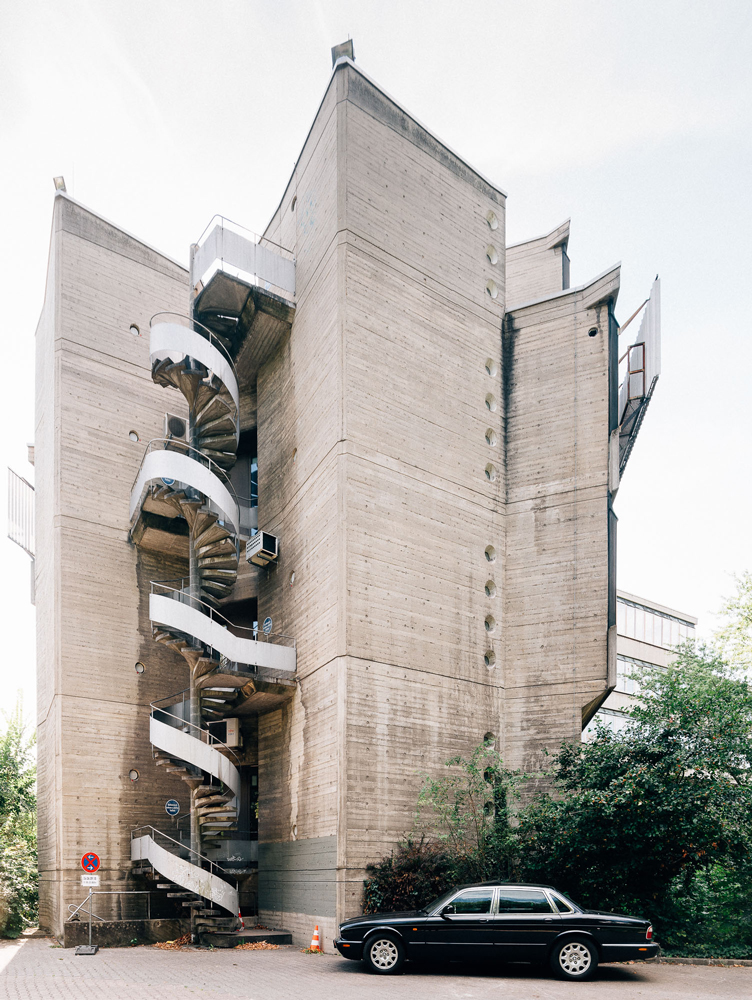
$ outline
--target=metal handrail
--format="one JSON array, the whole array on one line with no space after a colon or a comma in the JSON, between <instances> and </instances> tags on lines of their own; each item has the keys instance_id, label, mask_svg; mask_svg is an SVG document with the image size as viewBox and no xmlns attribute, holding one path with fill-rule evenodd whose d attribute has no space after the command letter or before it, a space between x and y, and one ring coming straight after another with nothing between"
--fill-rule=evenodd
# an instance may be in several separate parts
<instances>
[{"instance_id":1,"label":"metal handrail","mask_svg":"<svg viewBox=\"0 0 752 1000\"><path fill-rule=\"evenodd\" d=\"M187 578L180 578L179 580L157 581L151 581L151 592L154 593L156 587L170 595L175 594L179 596L171 598L183 602L194 602L202 606L201 610L206 609L207 616L213 620L218 620L226 628L230 627L253 635L254 641L268 641L273 642L279 639L289 640L293 648L296 648L296 639L289 635L278 633L265 633L259 628L254 629L236 625L231 622L207 603L192 595L182 587ZM167 586L172 583L179 583L181 588ZM259 636L263 634L263 640Z\"/></svg>"},{"instance_id":2,"label":"metal handrail","mask_svg":"<svg viewBox=\"0 0 752 1000\"><path fill-rule=\"evenodd\" d=\"M136 835L143 830L150 830L174 844L182 851L186 851L209 864L210 868L209 870L216 869L224 875L229 875L237 889L237 880L233 879L231 873L201 853L164 833L151 825L147 824L132 829L131 834L131 840L136 839Z\"/></svg>"},{"instance_id":3,"label":"metal handrail","mask_svg":"<svg viewBox=\"0 0 752 1000\"><path fill-rule=\"evenodd\" d=\"M199 741L213 748L216 744L231 752L238 764L240 763L240 759L237 753L225 743L213 735L208 729L204 729L200 726L170 712L163 708L158 707L151 703L152 717L154 717L154 712L159 712L172 718L184 725L189 726L210 737L205 742L202 738Z\"/></svg>"},{"instance_id":4,"label":"metal handrail","mask_svg":"<svg viewBox=\"0 0 752 1000\"><path fill-rule=\"evenodd\" d=\"M77 906L72 903L68 903L68 910L70 915L65 922L70 922L79 910L89 901L89 897L95 895L133 895L137 894L141 895L146 894L149 898L147 901L149 915L146 919L150 919L150 902L151 890L107 890L91 889L85 899ZM95 914L91 914L91 916L105 923L107 919Z\"/></svg>"},{"instance_id":5,"label":"metal handrail","mask_svg":"<svg viewBox=\"0 0 752 1000\"><path fill-rule=\"evenodd\" d=\"M160 311L152 316L150 320L150 329L159 317L169 316L181 320L181 324L193 329L205 337L214 346L220 351L229 363L234 374L237 380L237 374L234 362L228 350L219 340L216 333L214 333L207 327L198 321L181 313L169 311ZM185 356L191 356L187 351Z\"/></svg>"},{"instance_id":6,"label":"metal handrail","mask_svg":"<svg viewBox=\"0 0 752 1000\"><path fill-rule=\"evenodd\" d=\"M131 493L135 486L146 458L152 451L157 450L156 446L160 444L164 447L160 450L173 450L191 454L186 455L193 460L198 461L193 454L200 456L199 464L203 464L212 474L216 475L228 490L238 506L252 508L254 499L258 501L258 497L242 497L237 494L229 476L217 463L198 449L185 442L169 437L159 437L150 439L147 445L136 475L131 488Z\"/></svg>"},{"instance_id":7,"label":"metal handrail","mask_svg":"<svg viewBox=\"0 0 752 1000\"><path fill-rule=\"evenodd\" d=\"M230 219L219 214L215 214L199 237L195 242L195 246L201 246L211 231L214 227L216 221L219 221L223 228L227 224L239 231L239 235L252 238L248 241L258 244L267 244L282 252L283 255L287 255L287 259L295 261L295 256L293 251L286 247L273 241L267 237L256 233L247 227L237 223Z\"/></svg>"}]
</instances>

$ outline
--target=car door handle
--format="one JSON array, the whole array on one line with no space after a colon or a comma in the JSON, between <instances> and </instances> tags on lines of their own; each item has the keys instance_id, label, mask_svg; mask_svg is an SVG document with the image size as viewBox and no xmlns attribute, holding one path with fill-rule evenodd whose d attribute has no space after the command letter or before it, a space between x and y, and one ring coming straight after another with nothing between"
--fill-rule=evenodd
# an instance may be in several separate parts
<instances>
[{"instance_id":1,"label":"car door handle","mask_svg":"<svg viewBox=\"0 0 752 1000\"><path fill-rule=\"evenodd\" d=\"M544 922L553 922L553 918L552 918L548 917L550 918L545 918Z\"/></svg>"}]
</instances>

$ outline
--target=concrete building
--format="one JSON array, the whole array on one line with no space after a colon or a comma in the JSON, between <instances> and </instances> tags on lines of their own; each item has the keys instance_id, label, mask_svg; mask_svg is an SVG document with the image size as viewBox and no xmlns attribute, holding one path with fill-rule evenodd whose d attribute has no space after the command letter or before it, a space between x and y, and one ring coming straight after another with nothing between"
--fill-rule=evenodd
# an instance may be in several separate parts
<instances>
[{"instance_id":1,"label":"concrete building","mask_svg":"<svg viewBox=\"0 0 752 1000\"><path fill-rule=\"evenodd\" d=\"M41 923L60 935L70 906L82 899L80 857L89 850L101 857L102 890L151 889L152 916L191 912L197 935L229 930L240 908L306 942L318 922L326 947L340 919L359 911L365 865L388 851L411 826L420 775L493 733L512 767L537 767L540 749L579 736L617 681L614 494L659 374L659 287L656 282L631 351L614 315L621 269L614 265L581 287L569 287L568 222L523 244L505 245L506 195L407 113L345 55L339 59L277 210L260 239L219 218L191 249L189 270L58 191L55 197L46 296L37 332L36 552L39 694L39 838ZM113 921L141 915L143 896L98 896L97 913Z\"/></svg>"},{"instance_id":2,"label":"concrete building","mask_svg":"<svg viewBox=\"0 0 752 1000\"><path fill-rule=\"evenodd\" d=\"M675 658L675 649L678 644L694 637L697 619L684 613L622 591L617 591L617 658L616 685L583 732L583 739L590 737L598 720L617 731L625 725L629 710L639 692L639 684L634 676L636 668L645 667L653 669L668 667Z\"/></svg>"}]
</instances>

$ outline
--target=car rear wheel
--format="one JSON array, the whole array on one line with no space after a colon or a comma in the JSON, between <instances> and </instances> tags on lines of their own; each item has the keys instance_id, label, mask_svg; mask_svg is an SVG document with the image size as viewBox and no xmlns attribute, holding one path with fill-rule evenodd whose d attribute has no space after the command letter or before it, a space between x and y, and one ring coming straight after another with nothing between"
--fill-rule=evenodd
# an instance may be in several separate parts
<instances>
[{"instance_id":1,"label":"car rear wheel","mask_svg":"<svg viewBox=\"0 0 752 1000\"><path fill-rule=\"evenodd\" d=\"M594 945L585 939L581 938L575 939L570 938L558 945L554 950L551 957L551 965L554 972L558 977L567 980L585 980L591 978L598 963L598 956Z\"/></svg>"},{"instance_id":2,"label":"car rear wheel","mask_svg":"<svg viewBox=\"0 0 752 1000\"><path fill-rule=\"evenodd\" d=\"M405 948L396 936L384 933L375 935L366 942L363 958L366 964L372 972L383 975L395 974L400 970L405 960Z\"/></svg>"}]
</instances>

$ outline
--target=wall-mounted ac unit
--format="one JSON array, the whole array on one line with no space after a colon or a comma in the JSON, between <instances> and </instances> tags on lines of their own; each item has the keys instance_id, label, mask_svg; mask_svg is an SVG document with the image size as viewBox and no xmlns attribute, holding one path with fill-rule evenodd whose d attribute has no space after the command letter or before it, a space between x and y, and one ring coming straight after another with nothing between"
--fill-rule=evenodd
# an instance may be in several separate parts
<instances>
[{"instance_id":1,"label":"wall-mounted ac unit","mask_svg":"<svg viewBox=\"0 0 752 1000\"><path fill-rule=\"evenodd\" d=\"M226 718L224 721L226 725L226 733L225 742L228 747L236 748L241 746L241 741L239 723L239 718Z\"/></svg>"},{"instance_id":2,"label":"wall-mounted ac unit","mask_svg":"<svg viewBox=\"0 0 752 1000\"><path fill-rule=\"evenodd\" d=\"M271 562L277 559L279 552L279 537L260 530L246 544L246 560L255 565L262 566L266 566Z\"/></svg>"},{"instance_id":3,"label":"wall-mounted ac unit","mask_svg":"<svg viewBox=\"0 0 752 1000\"><path fill-rule=\"evenodd\" d=\"M187 441L188 426L187 422L184 418L174 414L169 413L165 413L164 418L164 437L169 439L183 442Z\"/></svg>"}]
</instances>

